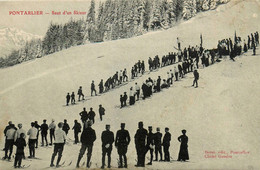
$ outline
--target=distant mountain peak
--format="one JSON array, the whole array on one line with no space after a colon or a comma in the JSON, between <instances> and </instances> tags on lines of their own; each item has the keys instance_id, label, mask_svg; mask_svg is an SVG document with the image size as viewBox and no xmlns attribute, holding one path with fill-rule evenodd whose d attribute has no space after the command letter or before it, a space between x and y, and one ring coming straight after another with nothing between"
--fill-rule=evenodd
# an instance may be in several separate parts
<instances>
[{"instance_id":1,"label":"distant mountain peak","mask_svg":"<svg viewBox=\"0 0 260 170\"><path fill-rule=\"evenodd\" d=\"M20 29L13 27L9 27L1 29L0 30L0 57L4 58L9 54L10 54L12 50L18 49L24 46L25 45L27 41L29 41L33 39L42 39L42 36L36 35L29 33L26 32Z\"/></svg>"}]
</instances>

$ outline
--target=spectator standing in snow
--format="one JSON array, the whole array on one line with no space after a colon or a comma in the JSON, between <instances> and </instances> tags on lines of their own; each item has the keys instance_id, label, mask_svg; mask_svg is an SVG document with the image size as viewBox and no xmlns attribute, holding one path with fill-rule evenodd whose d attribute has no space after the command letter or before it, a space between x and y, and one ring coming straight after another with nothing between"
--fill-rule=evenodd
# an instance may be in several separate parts
<instances>
[{"instance_id":1,"label":"spectator standing in snow","mask_svg":"<svg viewBox=\"0 0 260 170\"><path fill-rule=\"evenodd\" d=\"M194 79L192 87L193 86L196 84L195 88L199 87L198 86L199 74L197 70L194 70L194 74L193 72L194 76Z\"/></svg>"},{"instance_id":2,"label":"spectator standing in snow","mask_svg":"<svg viewBox=\"0 0 260 170\"><path fill-rule=\"evenodd\" d=\"M50 167L53 167L54 165L53 163L56 156L58 153L58 158L56 163L56 167L60 167L59 163L61 159L64 147L65 141L66 143L66 135L64 131L62 130L63 126L63 123L61 122L59 123L58 124L58 128L59 129L55 130L55 135L54 150L51 158L51 162Z\"/></svg>"},{"instance_id":3,"label":"spectator standing in snow","mask_svg":"<svg viewBox=\"0 0 260 170\"><path fill-rule=\"evenodd\" d=\"M84 107L82 112L81 112L78 114L82 117L81 118L83 125L85 125L83 124L87 121L88 117L88 114L85 107Z\"/></svg>"},{"instance_id":4,"label":"spectator standing in snow","mask_svg":"<svg viewBox=\"0 0 260 170\"><path fill-rule=\"evenodd\" d=\"M9 127L10 128L6 131L6 135L5 150L5 157L4 155L3 159L7 159L7 157L9 161L11 160L11 156L13 151L14 139L16 130L14 124L10 124ZM8 150L9 152L9 157L8 154Z\"/></svg>"},{"instance_id":5,"label":"spectator standing in snow","mask_svg":"<svg viewBox=\"0 0 260 170\"><path fill-rule=\"evenodd\" d=\"M27 158L35 158L35 146L37 139L37 135L38 131L35 127L35 122L32 122L31 125L31 127L27 133L27 134L29 137L29 150L30 156Z\"/></svg>"},{"instance_id":6,"label":"spectator standing in snow","mask_svg":"<svg viewBox=\"0 0 260 170\"><path fill-rule=\"evenodd\" d=\"M95 97L97 94L96 93L94 81L92 81L91 86L91 97L94 91L95 93Z\"/></svg>"},{"instance_id":7,"label":"spectator standing in snow","mask_svg":"<svg viewBox=\"0 0 260 170\"><path fill-rule=\"evenodd\" d=\"M65 133L67 136L69 129L70 131L70 126L68 124L66 119L64 119L64 121L62 129Z\"/></svg>"},{"instance_id":8,"label":"spectator standing in snow","mask_svg":"<svg viewBox=\"0 0 260 170\"><path fill-rule=\"evenodd\" d=\"M119 164L118 168L127 168L127 159L126 154L128 149L128 145L129 145L131 139L130 138L129 132L126 130L125 129L125 123L121 123L121 129L117 131L115 141L115 145L117 149L119 156ZM124 160L124 167L123 164L123 158Z\"/></svg>"},{"instance_id":9,"label":"spectator standing in snow","mask_svg":"<svg viewBox=\"0 0 260 170\"><path fill-rule=\"evenodd\" d=\"M52 119L52 121L49 126L50 134L50 145L52 145L53 141L53 139L55 139L54 133L56 128L56 125L54 119Z\"/></svg>"},{"instance_id":10,"label":"spectator standing in snow","mask_svg":"<svg viewBox=\"0 0 260 170\"><path fill-rule=\"evenodd\" d=\"M162 161L162 145L161 141L162 137L162 133L160 133L160 129L158 126L156 130L158 131L154 134L155 153L155 160L153 161L158 161L158 151L160 155L160 161Z\"/></svg>"},{"instance_id":11,"label":"spectator standing in snow","mask_svg":"<svg viewBox=\"0 0 260 170\"><path fill-rule=\"evenodd\" d=\"M129 94L129 100L130 98L129 103L130 105L134 105L135 103L135 94L133 90L133 86L132 88L131 86Z\"/></svg>"},{"instance_id":12,"label":"spectator standing in snow","mask_svg":"<svg viewBox=\"0 0 260 170\"><path fill-rule=\"evenodd\" d=\"M79 141L78 135L81 131L81 124L76 121L78 120L74 120L74 125L72 129L73 131L74 129L74 136L75 140L74 144L77 144Z\"/></svg>"},{"instance_id":13,"label":"spectator standing in snow","mask_svg":"<svg viewBox=\"0 0 260 170\"><path fill-rule=\"evenodd\" d=\"M108 164L107 168L111 168L111 159L112 145L114 142L114 134L111 130L110 132L110 125L106 125L106 130L102 132L101 138L102 144L102 164L101 168L104 169L105 163L105 157L107 153L108 159Z\"/></svg>"},{"instance_id":14,"label":"spectator standing in snow","mask_svg":"<svg viewBox=\"0 0 260 170\"><path fill-rule=\"evenodd\" d=\"M22 159L24 156L24 147L26 147L26 142L24 138L25 138L25 134L24 133L20 133L18 137L14 144L17 148L16 153L14 164L14 168L21 168Z\"/></svg>"},{"instance_id":15,"label":"spectator standing in snow","mask_svg":"<svg viewBox=\"0 0 260 170\"><path fill-rule=\"evenodd\" d=\"M48 146L47 136L48 130L48 124L47 126L46 121L44 118L43 123L40 128L41 130L42 144L41 146L44 146L44 139L46 143L46 146Z\"/></svg>"},{"instance_id":16,"label":"spectator standing in snow","mask_svg":"<svg viewBox=\"0 0 260 170\"><path fill-rule=\"evenodd\" d=\"M102 116L105 115L105 111L104 107L102 107L101 103L99 106L99 112L101 122L102 120Z\"/></svg>"},{"instance_id":17,"label":"spectator standing in snow","mask_svg":"<svg viewBox=\"0 0 260 170\"><path fill-rule=\"evenodd\" d=\"M140 87L137 83L136 81L135 86L135 87L137 98L137 102L139 99L140 91Z\"/></svg>"},{"instance_id":18,"label":"spectator standing in snow","mask_svg":"<svg viewBox=\"0 0 260 170\"><path fill-rule=\"evenodd\" d=\"M74 92L72 92L71 97L71 104L75 104L75 96Z\"/></svg>"},{"instance_id":19,"label":"spectator standing in snow","mask_svg":"<svg viewBox=\"0 0 260 170\"><path fill-rule=\"evenodd\" d=\"M163 144L164 156L164 161L165 161L169 162L170 160L170 155L169 150L171 138L171 134L169 132L169 128L166 127L165 130L165 134L163 138L163 142L162 146Z\"/></svg>"},{"instance_id":20,"label":"spectator standing in snow","mask_svg":"<svg viewBox=\"0 0 260 170\"><path fill-rule=\"evenodd\" d=\"M186 130L182 130L182 134L184 134L178 137L178 141L181 143L180 148L178 159L177 161L184 161L189 160L188 147L187 142L188 144L188 136L186 136Z\"/></svg>"},{"instance_id":21,"label":"spectator standing in snow","mask_svg":"<svg viewBox=\"0 0 260 170\"><path fill-rule=\"evenodd\" d=\"M95 130L91 128L92 123L90 122L92 121L88 121L85 126L87 127L85 128L84 128L82 133L81 136L81 143L82 143L80 151L77 162L76 167L79 168L79 165L80 161L84 154L87 149L88 149L87 158L87 162L86 167L89 168L90 168L90 163L92 152L94 142L96 139L96 135Z\"/></svg>"},{"instance_id":22,"label":"spectator standing in snow","mask_svg":"<svg viewBox=\"0 0 260 170\"><path fill-rule=\"evenodd\" d=\"M67 93L66 99L66 103L67 107L70 101L70 97L71 97L69 93Z\"/></svg>"},{"instance_id":23,"label":"spectator standing in snow","mask_svg":"<svg viewBox=\"0 0 260 170\"><path fill-rule=\"evenodd\" d=\"M92 107L91 107L89 112L88 115L89 120L93 121L92 122L93 125L95 122L95 114L96 116L95 112L94 112Z\"/></svg>"}]
</instances>

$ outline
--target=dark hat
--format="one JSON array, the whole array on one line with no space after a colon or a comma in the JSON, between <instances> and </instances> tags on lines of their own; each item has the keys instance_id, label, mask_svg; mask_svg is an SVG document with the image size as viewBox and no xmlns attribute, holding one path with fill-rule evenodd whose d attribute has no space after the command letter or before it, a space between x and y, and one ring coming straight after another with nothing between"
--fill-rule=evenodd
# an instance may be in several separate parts
<instances>
[{"instance_id":1,"label":"dark hat","mask_svg":"<svg viewBox=\"0 0 260 170\"><path fill-rule=\"evenodd\" d=\"M165 130L169 130L168 126L167 128L166 126Z\"/></svg>"},{"instance_id":2,"label":"dark hat","mask_svg":"<svg viewBox=\"0 0 260 170\"><path fill-rule=\"evenodd\" d=\"M184 130L183 128L182 133L184 133L185 135L186 131L185 128Z\"/></svg>"},{"instance_id":3,"label":"dark hat","mask_svg":"<svg viewBox=\"0 0 260 170\"><path fill-rule=\"evenodd\" d=\"M121 123L121 127L125 127L125 123Z\"/></svg>"},{"instance_id":4,"label":"dark hat","mask_svg":"<svg viewBox=\"0 0 260 170\"><path fill-rule=\"evenodd\" d=\"M148 129L152 129L152 126L148 126Z\"/></svg>"}]
</instances>

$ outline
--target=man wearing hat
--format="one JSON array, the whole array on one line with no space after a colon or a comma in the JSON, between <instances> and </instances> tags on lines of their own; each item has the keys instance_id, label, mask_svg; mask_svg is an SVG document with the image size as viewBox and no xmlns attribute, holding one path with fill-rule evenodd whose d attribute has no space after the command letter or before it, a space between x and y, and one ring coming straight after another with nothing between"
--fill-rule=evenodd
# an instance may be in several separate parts
<instances>
[{"instance_id":1,"label":"man wearing hat","mask_svg":"<svg viewBox=\"0 0 260 170\"><path fill-rule=\"evenodd\" d=\"M161 143L162 133L160 133L160 129L158 126L156 130L158 131L154 134L155 151L155 160L153 161L158 161L158 151L160 155L160 161L162 161L162 149L161 145L162 145Z\"/></svg>"},{"instance_id":2,"label":"man wearing hat","mask_svg":"<svg viewBox=\"0 0 260 170\"><path fill-rule=\"evenodd\" d=\"M131 139L130 140L130 136L128 130L125 130L125 123L121 123L121 129L117 131L115 141L115 145L118 151L120 164L119 164L118 168L123 168L123 160L122 160L124 157L124 168L127 168L127 159L126 155L128 147L129 144Z\"/></svg>"},{"instance_id":3,"label":"man wearing hat","mask_svg":"<svg viewBox=\"0 0 260 170\"><path fill-rule=\"evenodd\" d=\"M169 133L169 129L167 126L165 129L165 134L163 138L163 145L162 143L164 152L164 157L165 159L163 160L169 162L170 160L170 155L169 150L171 138L171 134Z\"/></svg>"},{"instance_id":4,"label":"man wearing hat","mask_svg":"<svg viewBox=\"0 0 260 170\"><path fill-rule=\"evenodd\" d=\"M46 146L48 146L47 136L48 130L48 125L46 123L46 118L45 120L44 118L43 123L40 128L41 130L42 144L41 146L44 146L44 139L46 143Z\"/></svg>"},{"instance_id":5,"label":"man wearing hat","mask_svg":"<svg viewBox=\"0 0 260 170\"><path fill-rule=\"evenodd\" d=\"M92 124L92 122L91 121L87 121L85 127L87 128L84 128L82 134L81 133L81 138L80 140L82 144L81 147L77 162L76 167L79 168L79 165L80 161L84 154L86 150L87 149L88 149L87 156L87 165L86 163L87 168L90 168L90 161L92 153L92 150L94 142L96 139L96 135L95 130L91 128Z\"/></svg>"},{"instance_id":6,"label":"man wearing hat","mask_svg":"<svg viewBox=\"0 0 260 170\"><path fill-rule=\"evenodd\" d=\"M138 131L137 129L134 139L135 137L135 143L137 154L137 165L135 166L140 167L145 167L145 159L146 149L145 142L147 137L147 133L148 133L146 129L143 128L143 122L139 122L138 125Z\"/></svg>"},{"instance_id":7,"label":"man wearing hat","mask_svg":"<svg viewBox=\"0 0 260 170\"><path fill-rule=\"evenodd\" d=\"M114 142L114 133L110 131L110 125L106 125L106 130L102 132L101 138L102 144L102 164L101 168L104 169L105 161L105 157L107 153L108 159L108 166L106 167L111 168L111 157L112 145Z\"/></svg>"},{"instance_id":8,"label":"man wearing hat","mask_svg":"<svg viewBox=\"0 0 260 170\"><path fill-rule=\"evenodd\" d=\"M105 111L104 107L102 107L101 103L99 106L99 112L101 122L102 120L102 116L105 115Z\"/></svg>"},{"instance_id":9,"label":"man wearing hat","mask_svg":"<svg viewBox=\"0 0 260 170\"><path fill-rule=\"evenodd\" d=\"M89 120L91 120L94 125L95 122L95 114L96 116L95 112L94 112L92 107L91 107L89 112L88 115Z\"/></svg>"},{"instance_id":10,"label":"man wearing hat","mask_svg":"<svg viewBox=\"0 0 260 170\"><path fill-rule=\"evenodd\" d=\"M50 145L52 145L53 141L53 139L55 139L54 133L56 128L55 120L53 118L52 120L52 124L51 122L49 126L50 134Z\"/></svg>"},{"instance_id":11,"label":"man wearing hat","mask_svg":"<svg viewBox=\"0 0 260 170\"><path fill-rule=\"evenodd\" d=\"M152 165L153 156L154 146L154 134L152 132L152 126L149 126L148 129L149 132L147 136L146 152L146 154L149 150L150 152L150 162L146 165Z\"/></svg>"}]
</instances>

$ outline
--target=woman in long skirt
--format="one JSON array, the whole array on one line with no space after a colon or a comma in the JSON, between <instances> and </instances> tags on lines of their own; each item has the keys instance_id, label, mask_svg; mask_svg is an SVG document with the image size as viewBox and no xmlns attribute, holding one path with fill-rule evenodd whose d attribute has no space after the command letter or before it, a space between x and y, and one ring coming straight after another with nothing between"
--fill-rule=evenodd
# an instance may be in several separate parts
<instances>
[{"instance_id":1,"label":"woman in long skirt","mask_svg":"<svg viewBox=\"0 0 260 170\"><path fill-rule=\"evenodd\" d=\"M186 130L182 130L183 135L182 135L178 137L178 141L181 142L179 154L178 159L178 161L184 161L189 160L188 147L187 142L188 144L188 136L186 136Z\"/></svg>"}]
</instances>

